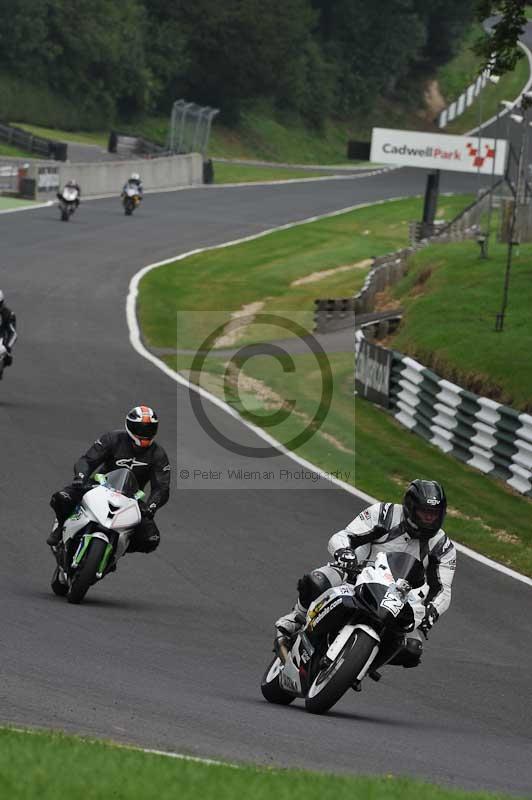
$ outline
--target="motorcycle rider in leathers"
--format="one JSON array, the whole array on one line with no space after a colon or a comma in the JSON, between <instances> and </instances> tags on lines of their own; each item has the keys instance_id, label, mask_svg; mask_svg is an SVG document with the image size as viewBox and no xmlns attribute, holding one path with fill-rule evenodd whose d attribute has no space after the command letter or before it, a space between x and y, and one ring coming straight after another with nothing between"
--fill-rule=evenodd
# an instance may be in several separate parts
<instances>
[{"instance_id":1,"label":"motorcycle rider in leathers","mask_svg":"<svg viewBox=\"0 0 532 800\"><path fill-rule=\"evenodd\" d=\"M47 539L47 543L54 548L61 539L63 524L79 504L84 494L91 486L91 476L95 471L106 472L123 467L130 469L134 474L141 489L150 481L151 492L146 502L140 501L141 521L133 532L127 552L152 552L160 543L160 533L153 519L156 511L168 501L170 484L170 465L165 450L154 441L158 427L158 419L153 409L146 406L137 406L128 413L125 422L125 431L116 430L103 434L74 465L75 479L62 490L53 494L49 503L56 513L57 521Z\"/></svg>"},{"instance_id":2,"label":"motorcycle rider in leathers","mask_svg":"<svg viewBox=\"0 0 532 800\"><path fill-rule=\"evenodd\" d=\"M16 322L15 314L11 310L5 303L4 294L0 289L0 341L5 347L7 352L4 358L3 367L9 366L13 363L12 349L17 339ZM3 373L2 366L0 363L0 380Z\"/></svg>"},{"instance_id":3,"label":"motorcycle rider in leathers","mask_svg":"<svg viewBox=\"0 0 532 800\"><path fill-rule=\"evenodd\" d=\"M303 576L298 583L298 599L292 611L276 621L277 635L274 648L278 653L280 646L290 647L294 637L305 623L308 607L322 593L347 581L354 583L362 562L373 559L378 552L400 551L409 553L422 562L425 569L428 592L421 600L425 606L425 615L418 628L407 635L406 640L399 641L391 652L379 658L379 662L414 667L420 663L423 647L420 630L427 639L428 632L450 605L452 584L456 563L456 549L441 527L446 513L446 497L443 489L437 482L417 479L410 484L404 496L403 504L377 503L364 510L344 529L334 534L329 541L328 549L334 561Z\"/></svg>"}]
</instances>

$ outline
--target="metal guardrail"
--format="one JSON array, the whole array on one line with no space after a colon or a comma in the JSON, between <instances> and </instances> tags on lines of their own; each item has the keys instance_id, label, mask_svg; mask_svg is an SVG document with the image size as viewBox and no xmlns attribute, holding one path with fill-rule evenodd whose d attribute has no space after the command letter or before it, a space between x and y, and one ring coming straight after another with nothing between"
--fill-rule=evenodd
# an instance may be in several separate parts
<instances>
[{"instance_id":1,"label":"metal guardrail","mask_svg":"<svg viewBox=\"0 0 532 800\"><path fill-rule=\"evenodd\" d=\"M68 147L66 143L37 136L22 129L4 123L0 123L0 140L17 147L44 158L49 158L66 162L68 153Z\"/></svg>"},{"instance_id":2,"label":"metal guardrail","mask_svg":"<svg viewBox=\"0 0 532 800\"><path fill-rule=\"evenodd\" d=\"M108 152L115 154L120 158L129 159L141 156L150 157L165 156L170 154L169 148L164 147L141 136L121 133L114 130L110 132L108 143Z\"/></svg>"}]
</instances>

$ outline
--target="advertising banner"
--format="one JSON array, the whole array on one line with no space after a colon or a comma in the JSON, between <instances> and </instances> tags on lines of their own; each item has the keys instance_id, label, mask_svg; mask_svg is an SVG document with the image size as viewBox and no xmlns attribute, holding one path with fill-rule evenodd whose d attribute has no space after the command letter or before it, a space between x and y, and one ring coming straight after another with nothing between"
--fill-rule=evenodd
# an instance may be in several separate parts
<instances>
[{"instance_id":1,"label":"advertising banner","mask_svg":"<svg viewBox=\"0 0 532 800\"><path fill-rule=\"evenodd\" d=\"M491 175L504 175L508 149L506 140L471 136L454 136L445 134L378 128L373 128L370 160L374 162L421 168L430 170L437 169Z\"/></svg>"},{"instance_id":2,"label":"advertising banner","mask_svg":"<svg viewBox=\"0 0 532 800\"><path fill-rule=\"evenodd\" d=\"M362 339L356 356L355 387L357 394L375 403L387 408L389 403L389 386L391 366L391 351L385 349L371 343L367 339Z\"/></svg>"}]
</instances>

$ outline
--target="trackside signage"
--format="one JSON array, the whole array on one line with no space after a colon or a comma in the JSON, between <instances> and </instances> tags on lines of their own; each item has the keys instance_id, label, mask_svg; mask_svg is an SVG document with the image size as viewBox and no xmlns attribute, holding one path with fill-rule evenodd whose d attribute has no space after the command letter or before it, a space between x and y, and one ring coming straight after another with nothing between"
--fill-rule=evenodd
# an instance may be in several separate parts
<instances>
[{"instance_id":1,"label":"trackside signage","mask_svg":"<svg viewBox=\"0 0 532 800\"><path fill-rule=\"evenodd\" d=\"M389 389L391 365L391 351L370 343L367 339L362 339L356 356L355 387L357 394L373 402L385 407L389 406Z\"/></svg>"},{"instance_id":2,"label":"trackside signage","mask_svg":"<svg viewBox=\"0 0 532 800\"><path fill-rule=\"evenodd\" d=\"M428 169L437 169L491 175L504 175L507 157L507 141L500 139L459 136L390 129L373 128L370 160L375 162Z\"/></svg>"}]
</instances>

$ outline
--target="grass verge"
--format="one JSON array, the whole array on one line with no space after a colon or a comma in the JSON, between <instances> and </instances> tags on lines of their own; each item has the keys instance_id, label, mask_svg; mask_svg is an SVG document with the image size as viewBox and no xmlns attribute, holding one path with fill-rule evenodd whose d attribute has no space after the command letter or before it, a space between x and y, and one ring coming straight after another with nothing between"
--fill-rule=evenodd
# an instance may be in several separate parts
<instances>
[{"instance_id":1,"label":"grass verge","mask_svg":"<svg viewBox=\"0 0 532 800\"><path fill-rule=\"evenodd\" d=\"M35 201L27 200L22 200L15 198L8 197L4 197L0 196L0 211L8 210L16 208L31 206L35 204Z\"/></svg>"},{"instance_id":2,"label":"grass verge","mask_svg":"<svg viewBox=\"0 0 532 800\"><path fill-rule=\"evenodd\" d=\"M371 257L408 245L408 221L419 218L422 208L422 199L415 198L369 206L346 214L325 218L315 223L298 226L232 247L215 249L154 270L143 280L139 308L140 321L145 335L152 346L175 348L177 339L176 311L198 312L195 320L190 315L190 330L180 330L180 347L195 347L210 331L210 321L203 318L205 312L233 312L254 303L263 303L262 312L276 312L285 309L312 313L314 298L351 296L361 287L369 269ZM468 196L442 197L438 214L440 218L452 219L469 200ZM209 287L209 291L198 292L198 286Z\"/></svg>"},{"instance_id":3,"label":"grass verge","mask_svg":"<svg viewBox=\"0 0 532 800\"><path fill-rule=\"evenodd\" d=\"M532 244L524 244L514 251L505 328L501 334L494 331L495 317L501 306L507 254L507 245L491 241L488 260L480 260L476 243L462 243L433 246L417 254L412 260L408 275L394 288L392 295L407 311L399 332L392 338L392 346L430 366L439 374L476 392L523 410L532 411L532 373L530 357L532 350L532 328L530 324L532 303Z\"/></svg>"},{"instance_id":4,"label":"grass verge","mask_svg":"<svg viewBox=\"0 0 532 800\"><path fill-rule=\"evenodd\" d=\"M86 144L91 144L101 146L107 148L109 134L104 132L73 132L64 130L45 127L25 123L13 122L13 125L34 134L34 135L55 140L62 141Z\"/></svg>"},{"instance_id":5,"label":"grass verge","mask_svg":"<svg viewBox=\"0 0 532 800\"><path fill-rule=\"evenodd\" d=\"M444 132L450 134L460 134L475 128L481 123L493 117L501 110L500 101L504 99L512 101L519 96L528 81L530 74L528 58L524 55L517 63L514 70L502 76L496 85L489 82L471 106L460 116L446 126ZM504 138L502 130L498 134L499 138Z\"/></svg>"},{"instance_id":6,"label":"grass verge","mask_svg":"<svg viewBox=\"0 0 532 800\"><path fill-rule=\"evenodd\" d=\"M0 729L0 791L3 797L13 800L54 800L58 797L86 798L93 800L169 800L178 797L182 800L233 800L237 797L252 797L256 800L287 800L294 797L309 800L346 800L361 797L377 800L502 800L506 796L480 792L473 793L441 788L409 779L390 775L381 778L340 776L294 770L283 770L249 767L233 768L229 765L210 765L183 759L176 759L81 738L53 733L37 732L26 733L5 729Z\"/></svg>"},{"instance_id":7,"label":"grass verge","mask_svg":"<svg viewBox=\"0 0 532 800\"><path fill-rule=\"evenodd\" d=\"M214 167L215 171L215 183L219 184L261 181L274 181L296 179L307 179L325 176L335 174L333 170L329 171L321 170L317 171L286 168L285 167L250 165L222 162L216 162Z\"/></svg>"},{"instance_id":8,"label":"grass verge","mask_svg":"<svg viewBox=\"0 0 532 800\"><path fill-rule=\"evenodd\" d=\"M352 293L366 272L329 272L322 282L293 285L294 279L347 265L369 253L385 252L395 237L394 247L404 244L407 219L416 215L420 201L407 200L375 206L273 234L236 246L210 251L147 273L140 286L139 314L145 338L151 346L175 348L177 339L176 311L191 311L179 335L179 347L195 349L214 328L207 312L233 312L255 302L264 301L263 311L283 311L292 318L295 312L307 312L315 296L335 296ZM532 576L532 533L529 525L532 503L507 487L453 459L398 425L392 417L362 400L356 399L353 433L353 357L349 341L344 352L328 354L335 382L331 408L321 429L296 452L329 472L338 472L341 478L374 496L399 501L406 483L418 474L442 480L448 492L450 508L447 529L457 541ZM321 389L321 376L311 356L294 355L295 372L288 378L275 361L249 359L227 397L223 382L228 358L214 354L206 362L200 385L230 402L245 418L251 414L268 416L289 398L296 398L296 412L273 429L264 422L264 426L277 440L286 442L312 418ZM196 382L199 376L190 375L191 355L167 355L164 361ZM475 241L462 245L474 260L479 258ZM448 204L458 206L458 198L444 198ZM197 286L208 287L210 291L197 293ZM462 276L454 276L456 288ZM431 326L437 317L433 310Z\"/></svg>"}]
</instances>

